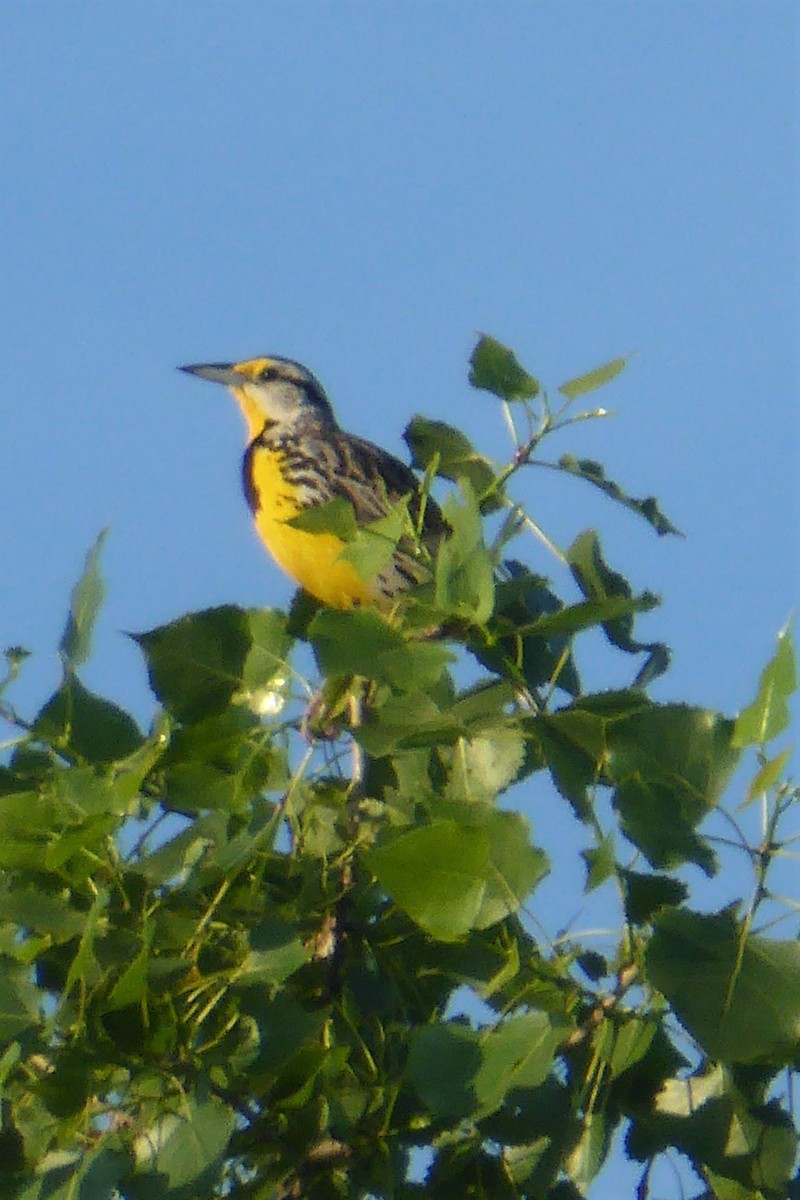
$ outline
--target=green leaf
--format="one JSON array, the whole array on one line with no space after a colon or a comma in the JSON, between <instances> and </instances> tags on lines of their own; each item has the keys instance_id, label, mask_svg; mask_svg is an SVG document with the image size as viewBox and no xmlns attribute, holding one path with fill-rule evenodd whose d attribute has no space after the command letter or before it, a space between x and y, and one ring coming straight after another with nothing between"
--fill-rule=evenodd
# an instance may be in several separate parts
<instances>
[{"instance_id":1,"label":"green leaf","mask_svg":"<svg viewBox=\"0 0 800 1200\"><path fill-rule=\"evenodd\" d=\"M606 724L599 716L579 709L566 709L552 714L542 713L530 721L528 727L551 774L555 788L569 801L579 820L587 821L591 820L592 808L589 793L600 779L606 751Z\"/></svg>"},{"instance_id":2,"label":"green leaf","mask_svg":"<svg viewBox=\"0 0 800 1200\"><path fill-rule=\"evenodd\" d=\"M651 611L661 603L652 593L646 592L637 597L614 595L599 599L588 600L564 607L557 612L537 618L523 630L528 635L547 637L556 634L573 634L603 624L620 621L637 613Z\"/></svg>"},{"instance_id":3,"label":"green leaf","mask_svg":"<svg viewBox=\"0 0 800 1200\"><path fill-rule=\"evenodd\" d=\"M113 1011L139 1002L146 993L153 935L154 932L152 922L146 921L143 928L143 943L139 952L121 974L112 988L104 1008L105 1012Z\"/></svg>"},{"instance_id":4,"label":"green leaf","mask_svg":"<svg viewBox=\"0 0 800 1200\"><path fill-rule=\"evenodd\" d=\"M486 808L477 817L489 836L489 867L483 896L475 921L475 928L486 928L517 911L537 885L549 871L549 860L543 851L531 845L529 824L521 814Z\"/></svg>"},{"instance_id":5,"label":"green leaf","mask_svg":"<svg viewBox=\"0 0 800 1200\"><path fill-rule=\"evenodd\" d=\"M614 800L626 836L640 848L654 867L673 867L684 861L694 861L709 873L714 869L714 856L707 844L693 831L718 802L738 762L740 754L731 743L732 722L708 710L681 705L647 705L609 724L605 767L615 788Z\"/></svg>"},{"instance_id":6,"label":"green leaf","mask_svg":"<svg viewBox=\"0 0 800 1200\"><path fill-rule=\"evenodd\" d=\"M211 810L218 810L230 812L246 811L251 798L241 787L240 781L235 774L201 762L181 762L166 772L164 805L170 811L190 815Z\"/></svg>"},{"instance_id":7,"label":"green leaf","mask_svg":"<svg viewBox=\"0 0 800 1200\"><path fill-rule=\"evenodd\" d=\"M608 1152L613 1126L602 1111L597 1110L588 1113L584 1119L580 1135L565 1161L564 1168L569 1178L575 1185L582 1197L597 1175Z\"/></svg>"},{"instance_id":8,"label":"green leaf","mask_svg":"<svg viewBox=\"0 0 800 1200\"><path fill-rule=\"evenodd\" d=\"M725 1062L753 1063L765 1061L777 1067L795 1061L800 1051L800 944L796 941L781 941L748 934L744 925L728 910L709 916L668 907L655 917L655 931L646 955L647 970L654 985L666 996L677 1016L710 1057Z\"/></svg>"},{"instance_id":9,"label":"green leaf","mask_svg":"<svg viewBox=\"0 0 800 1200\"><path fill-rule=\"evenodd\" d=\"M751 745L763 746L774 739L787 728L790 718L788 699L795 692L797 685L796 663L791 630L787 627L779 636L775 653L761 674L757 696L753 702L738 715L734 731L734 744L740 747Z\"/></svg>"},{"instance_id":10,"label":"green leaf","mask_svg":"<svg viewBox=\"0 0 800 1200\"><path fill-rule=\"evenodd\" d=\"M105 589L99 566L99 561L108 531L103 529L86 556L84 570L80 579L72 591L70 609L59 647L65 666L74 669L82 664L88 659L91 649L91 639L96 619L103 602Z\"/></svg>"},{"instance_id":11,"label":"green leaf","mask_svg":"<svg viewBox=\"0 0 800 1200\"><path fill-rule=\"evenodd\" d=\"M7 958L3 958L0 973L0 1047L4 1047L15 1040L26 1030L40 1022L39 1005L40 997L31 980L30 968L23 964L12 963Z\"/></svg>"},{"instance_id":12,"label":"green leaf","mask_svg":"<svg viewBox=\"0 0 800 1200\"><path fill-rule=\"evenodd\" d=\"M395 835L367 856L367 862L392 900L431 935L444 942L457 940L473 928L486 928L516 910L548 869L546 855L530 845L527 822L520 815L486 809L473 812L477 824L464 824L444 819Z\"/></svg>"},{"instance_id":13,"label":"green leaf","mask_svg":"<svg viewBox=\"0 0 800 1200\"><path fill-rule=\"evenodd\" d=\"M74 673L68 671L60 688L45 704L35 719L33 729L34 736L89 763L100 765L118 761L136 752L144 744L144 738L135 721L128 713L112 702L95 694L85 687Z\"/></svg>"},{"instance_id":14,"label":"green leaf","mask_svg":"<svg viewBox=\"0 0 800 1200\"><path fill-rule=\"evenodd\" d=\"M356 535L358 528L352 504L341 496L331 500L308 507L293 517L287 519L285 523L293 528L315 534L330 534L346 542L350 541Z\"/></svg>"},{"instance_id":15,"label":"green leaf","mask_svg":"<svg viewBox=\"0 0 800 1200\"><path fill-rule=\"evenodd\" d=\"M475 1078L475 1091L482 1113L494 1111L503 1101L508 1092L514 1089L535 1088L547 1079L553 1066L556 1054L570 1027L567 1022L552 1018L543 1012L531 1012L512 1017L481 1033L482 1062Z\"/></svg>"},{"instance_id":16,"label":"green leaf","mask_svg":"<svg viewBox=\"0 0 800 1200\"><path fill-rule=\"evenodd\" d=\"M587 893L595 889L612 876L616 863L614 840L611 835L603 835L599 838L597 846L581 851L587 870L587 877L585 889Z\"/></svg>"},{"instance_id":17,"label":"green leaf","mask_svg":"<svg viewBox=\"0 0 800 1200\"><path fill-rule=\"evenodd\" d=\"M350 562L363 580L368 582L374 580L382 569L389 563L400 541L405 536L409 544L413 533L408 508L408 496L377 520L359 528L354 537L339 555L340 560ZM425 577L425 569L420 561L419 566L420 581Z\"/></svg>"},{"instance_id":18,"label":"green leaf","mask_svg":"<svg viewBox=\"0 0 800 1200\"><path fill-rule=\"evenodd\" d=\"M426 1105L436 1115L452 1120L462 1119L475 1113L478 1107L478 1100L475 1090L475 1080L481 1065L482 1055L480 1034L461 1023L449 1022L420 1027L413 1035L408 1066L409 1078Z\"/></svg>"},{"instance_id":19,"label":"green leaf","mask_svg":"<svg viewBox=\"0 0 800 1200\"><path fill-rule=\"evenodd\" d=\"M44 1158L33 1182L13 1194L16 1200L117 1200L120 1194L118 1187L129 1173L131 1165L129 1155L118 1148L119 1139L113 1136L103 1139L96 1145L84 1150L53 1152Z\"/></svg>"},{"instance_id":20,"label":"green leaf","mask_svg":"<svg viewBox=\"0 0 800 1200\"><path fill-rule=\"evenodd\" d=\"M559 458L558 466L564 472L591 483L606 495L624 507L636 513L648 522L659 536L667 534L683 536L681 532L663 513L656 498L650 497L639 499L630 496L615 482L607 477L601 463L590 459L577 459L568 453Z\"/></svg>"},{"instance_id":21,"label":"green leaf","mask_svg":"<svg viewBox=\"0 0 800 1200\"><path fill-rule=\"evenodd\" d=\"M12 885L7 881L0 892L0 921L10 921L29 931L46 935L56 944L69 940L79 934L85 921L85 912L72 907L64 893L52 894L33 886Z\"/></svg>"},{"instance_id":22,"label":"green leaf","mask_svg":"<svg viewBox=\"0 0 800 1200\"><path fill-rule=\"evenodd\" d=\"M451 535L444 539L439 548L436 560L435 585L435 605L441 614L479 624L490 618L494 605L494 569L492 559L483 541L481 519L475 498L467 484L463 491L464 504L458 504L455 497L449 496L443 508L444 516L452 530Z\"/></svg>"},{"instance_id":23,"label":"green leaf","mask_svg":"<svg viewBox=\"0 0 800 1200\"><path fill-rule=\"evenodd\" d=\"M535 1088L548 1078L558 1048L570 1027L565 1023L555 1021L542 1011L515 1016L497 1025L478 1031L456 1022L439 1023L421 1028L414 1034L409 1061L409 1077L423 1100L436 1115L453 1120L484 1117L499 1108L510 1090Z\"/></svg>"},{"instance_id":24,"label":"green leaf","mask_svg":"<svg viewBox=\"0 0 800 1200\"><path fill-rule=\"evenodd\" d=\"M193 1092L184 1099L178 1111L164 1113L154 1124L139 1135L134 1144L137 1172L126 1184L126 1193L134 1200L164 1200L165 1195L191 1187L191 1196L210 1195L236 1121L232 1110L215 1098L206 1099Z\"/></svg>"},{"instance_id":25,"label":"green leaf","mask_svg":"<svg viewBox=\"0 0 800 1200\"><path fill-rule=\"evenodd\" d=\"M760 1190L755 1193L750 1185L741 1183L735 1179L728 1178L705 1167L704 1174L711 1189L710 1195L716 1200L763 1200L764 1193Z\"/></svg>"},{"instance_id":26,"label":"green leaf","mask_svg":"<svg viewBox=\"0 0 800 1200\"><path fill-rule=\"evenodd\" d=\"M770 760L765 761L749 784L745 800L738 806L739 810L745 807L766 793L782 779L785 768L793 752L794 747L790 746Z\"/></svg>"},{"instance_id":27,"label":"green leaf","mask_svg":"<svg viewBox=\"0 0 800 1200\"><path fill-rule=\"evenodd\" d=\"M579 535L567 551L567 557L572 573L582 592L591 601L605 601L613 597L631 601L634 595L627 580L604 561L598 536L595 531L589 530ZM645 674L648 682L664 672L669 664L669 650L661 643L640 642L633 637L634 616L630 613L600 623L610 643L627 653L650 652L650 662L641 670L636 684L643 685ZM659 601L649 593L644 593L636 602L644 608L652 607Z\"/></svg>"},{"instance_id":28,"label":"green leaf","mask_svg":"<svg viewBox=\"0 0 800 1200\"><path fill-rule=\"evenodd\" d=\"M628 869L620 869L619 874L623 889L626 918L633 925L647 924L658 910L666 906L677 906L688 896L688 887L681 881L666 875L638 873Z\"/></svg>"},{"instance_id":29,"label":"green leaf","mask_svg":"<svg viewBox=\"0 0 800 1200\"><path fill-rule=\"evenodd\" d=\"M469 646L478 661L501 676L523 683L532 691L553 681L563 690L572 695L580 692L580 684L566 631L555 629L549 623L550 616L558 617L563 610L561 602L548 586L548 581L530 572L527 567L515 560L506 560L502 566L509 577L497 582L495 590L495 610L489 625L491 641L482 636Z\"/></svg>"},{"instance_id":30,"label":"green leaf","mask_svg":"<svg viewBox=\"0 0 800 1200\"><path fill-rule=\"evenodd\" d=\"M559 392L571 400L595 390L616 378L626 366L629 361L629 357L619 357L591 371L564 383L558 388Z\"/></svg>"},{"instance_id":31,"label":"green leaf","mask_svg":"<svg viewBox=\"0 0 800 1200\"><path fill-rule=\"evenodd\" d=\"M645 1157L667 1145L674 1146L690 1158L694 1165L715 1182L714 1197L785 1197L796 1157L797 1139L791 1118L775 1101L760 1103L763 1083L756 1082L755 1095L746 1082L749 1073L754 1081L767 1079L762 1069L731 1071L729 1067L706 1065L700 1072L687 1078L667 1078L656 1095L649 1129L642 1144L641 1132L633 1149L638 1157ZM723 1186L717 1194L716 1180L723 1180ZM737 1079L745 1082L745 1088L736 1087Z\"/></svg>"},{"instance_id":32,"label":"green leaf","mask_svg":"<svg viewBox=\"0 0 800 1200\"><path fill-rule=\"evenodd\" d=\"M275 608L247 609L247 620L251 642L242 671L241 690L234 694L233 699L238 703L246 703L251 710L259 715L270 715L281 708L288 689L291 676L287 660L294 640L288 631L286 614Z\"/></svg>"},{"instance_id":33,"label":"green leaf","mask_svg":"<svg viewBox=\"0 0 800 1200\"><path fill-rule=\"evenodd\" d=\"M526 757L526 737L519 726L508 724L484 729L470 737L460 739L453 749L447 791L447 796L472 801L485 801L493 798L512 784L518 776Z\"/></svg>"},{"instance_id":34,"label":"green leaf","mask_svg":"<svg viewBox=\"0 0 800 1200\"><path fill-rule=\"evenodd\" d=\"M406 694L390 695L382 705L368 710L364 724L354 732L357 739L370 756L379 758L395 750L426 746L450 745L466 733L465 725L455 711L442 711L430 696L422 692L410 691Z\"/></svg>"},{"instance_id":35,"label":"green leaf","mask_svg":"<svg viewBox=\"0 0 800 1200\"><path fill-rule=\"evenodd\" d=\"M660 1026L658 1020L651 1018L644 1019L634 1016L625 1016L620 1019L604 1021L597 1029L592 1039L593 1049L603 1063L607 1066L610 1078L615 1079L641 1061L648 1053Z\"/></svg>"},{"instance_id":36,"label":"green leaf","mask_svg":"<svg viewBox=\"0 0 800 1200\"><path fill-rule=\"evenodd\" d=\"M461 826L454 821L439 821L396 836L367 855L367 863L391 899L431 935L441 941L456 941L474 927L484 901L490 864L490 840L486 829Z\"/></svg>"},{"instance_id":37,"label":"green leaf","mask_svg":"<svg viewBox=\"0 0 800 1200\"><path fill-rule=\"evenodd\" d=\"M78 983L83 987L90 987L96 983L101 973L95 954L95 942L99 927L109 903L109 893L104 889L98 889L90 909L87 913L76 953L70 964L63 990L65 998Z\"/></svg>"},{"instance_id":38,"label":"green leaf","mask_svg":"<svg viewBox=\"0 0 800 1200\"><path fill-rule=\"evenodd\" d=\"M239 607L228 605L184 616L170 624L143 633L131 635L145 653L151 687L159 700L178 720L196 720L222 711L242 685L245 666L251 646L250 626L247 613Z\"/></svg>"},{"instance_id":39,"label":"green leaf","mask_svg":"<svg viewBox=\"0 0 800 1200\"><path fill-rule=\"evenodd\" d=\"M540 392L540 383L520 365L513 351L494 338L484 334L479 339L470 358L469 384L478 389L486 390L507 401L534 399Z\"/></svg>"},{"instance_id":40,"label":"green leaf","mask_svg":"<svg viewBox=\"0 0 800 1200\"><path fill-rule=\"evenodd\" d=\"M400 691L431 688L442 675L447 665L453 658L452 652L440 643L408 642L399 630L391 626L373 609L342 611L322 608L310 623L308 633L324 675L356 675L386 683Z\"/></svg>"},{"instance_id":41,"label":"green leaf","mask_svg":"<svg viewBox=\"0 0 800 1200\"><path fill-rule=\"evenodd\" d=\"M459 483L466 480L480 501L495 486L499 470L492 461L479 453L468 438L457 428L446 423L415 416L406 429L403 436L411 452L413 466L426 472L433 466L437 476ZM495 499L500 503L500 492Z\"/></svg>"},{"instance_id":42,"label":"green leaf","mask_svg":"<svg viewBox=\"0 0 800 1200\"><path fill-rule=\"evenodd\" d=\"M236 987L259 987L280 985L310 958L311 950L304 947L297 935L295 927L275 916L269 916L249 931L248 939L250 948L237 970L235 981Z\"/></svg>"}]
</instances>

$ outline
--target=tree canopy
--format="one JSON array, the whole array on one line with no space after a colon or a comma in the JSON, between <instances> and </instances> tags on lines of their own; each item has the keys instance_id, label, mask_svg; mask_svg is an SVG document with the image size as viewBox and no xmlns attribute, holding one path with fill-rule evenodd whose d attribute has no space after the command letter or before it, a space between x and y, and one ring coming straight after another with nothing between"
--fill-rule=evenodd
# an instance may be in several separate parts
<instances>
[{"instance_id":1,"label":"tree canopy","mask_svg":"<svg viewBox=\"0 0 800 1200\"><path fill-rule=\"evenodd\" d=\"M617 1136L639 1172L638 1200L650 1197L653 1166L665 1157L688 1164L693 1195L741 1200L799 1195L791 1079L800 1049L800 943L779 917L797 911L798 898L776 898L770 882L799 793L785 777L790 751L780 747L796 682L791 632L784 629L748 705L735 718L687 703L657 703L648 689L669 668L669 648L639 635L636 618L659 604L607 562L599 533L588 528L561 551L510 494L518 472L545 468L587 483L667 537L679 533L653 497L632 497L593 459L543 456L550 434L606 413L579 405L626 367L621 357L549 393L502 343L483 335L471 356L469 381L504 418L512 441L507 463L493 463L456 427L415 416L405 437L427 494L438 478L451 483L443 508L449 531L428 563L429 575L388 618L372 610L328 611L299 594L289 612L224 605L136 634L156 703L147 729L113 700L93 693L81 679L103 597L100 535L74 590L60 648L62 683L33 717L15 711L12 691L27 651L9 647L0 710L8 732L0 775L0 1196L8 1200L411 1199L415 1197L577 1200L589 1194ZM562 911L539 911L536 893L558 850L537 843L536 810L545 804L581 828L584 907L604 888L619 916L600 942L568 927L579 897L564 894ZM398 542L419 533L404 505L364 530L340 504L315 513L316 527L336 532L364 578L374 576ZM627 686L587 692L582 684L581 635L598 630L629 668ZM730 870L733 854L748 864L749 897L712 912L699 901L696 880ZM533 534L553 551L556 584L525 564L526 538ZM741 818L760 808L759 839L748 838ZM570 578L580 598L559 596Z\"/></svg>"}]
</instances>

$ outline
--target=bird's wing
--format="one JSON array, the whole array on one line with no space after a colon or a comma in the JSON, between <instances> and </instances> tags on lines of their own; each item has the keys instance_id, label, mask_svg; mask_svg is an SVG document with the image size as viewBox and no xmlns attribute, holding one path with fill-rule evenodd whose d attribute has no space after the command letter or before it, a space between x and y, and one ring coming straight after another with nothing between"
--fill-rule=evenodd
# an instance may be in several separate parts
<instances>
[{"instance_id":1,"label":"bird's wing","mask_svg":"<svg viewBox=\"0 0 800 1200\"><path fill-rule=\"evenodd\" d=\"M377 520L405 496L411 496L409 508L412 519L416 519L421 501L419 480L410 467L386 451L366 440L350 435L344 435L329 445L337 456L336 470L331 474L334 495L343 497L352 504L357 524L365 524ZM427 497L423 525L423 536L427 540L443 533L447 528L438 505L431 497Z\"/></svg>"}]
</instances>

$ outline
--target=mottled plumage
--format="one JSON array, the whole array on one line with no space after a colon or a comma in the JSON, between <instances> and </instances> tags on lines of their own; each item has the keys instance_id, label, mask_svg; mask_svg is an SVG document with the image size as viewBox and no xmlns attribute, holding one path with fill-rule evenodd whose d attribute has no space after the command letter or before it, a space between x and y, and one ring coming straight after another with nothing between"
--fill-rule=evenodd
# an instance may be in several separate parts
<instances>
[{"instance_id":1,"label":"mottled plumage","mask_svg":"<svg viewBox=\"0 0 800 1200\"><path fill-rule=\"evenodd\" d=\"M398 545L389 563L372 582L364 580L340 554L346 544L330 533L313 533L293 528L286 521L311 507L341 498L350 503L359 527L375 522L406 496L412 519L418 519L421 500L418 479L407 465L372 443L341 430L323 388L309 370L290 360L270 356L234 364L210 364L182 368L190 373L228 386L239 404L248 426L249 439L241 467L245 494L261 538L280 566L308 592L333 607L344 608L367 602L386 608L403 590L427 577L411 537ZM446 527L437 504L427 497L422 526L422 539L430 548Z\"/></svg>"}]
</instances>

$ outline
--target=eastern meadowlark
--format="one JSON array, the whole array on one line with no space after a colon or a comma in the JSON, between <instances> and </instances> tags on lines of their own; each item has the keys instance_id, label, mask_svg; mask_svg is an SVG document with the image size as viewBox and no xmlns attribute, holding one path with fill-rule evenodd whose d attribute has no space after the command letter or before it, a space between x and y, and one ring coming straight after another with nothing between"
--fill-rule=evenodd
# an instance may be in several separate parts
<instances>
[{"instance_id":1,"label":"eastern meadowlark","mask_svg":"<svg viewBox=\"0 0 800 1200\"><path fill-rule=\"evenodd\" d=\"M248 443L242 461L243 488L261 540L281 568L308 593L331 607L345 609L361 603L387 609L401 592L427 576L411 536L400 541L387 564L372 581L364 579L350 562L340 557L346 543L330 532L312 533L286 523L307 509L341 497L351 504L358 527L376 521L407 496L412 520L418 520L422 501L417 478L407 465L372 443L341 430L324 389L312 373L297 362L272 355L230 364L203 364L184 366L180 370L229 387L247 423ZM421 540L430 547L447 527L434 500L426 496L422 515Z\"/></svg>"}]
</instances>

